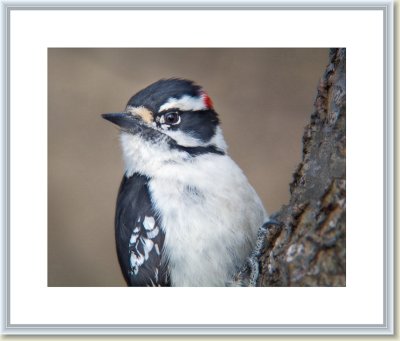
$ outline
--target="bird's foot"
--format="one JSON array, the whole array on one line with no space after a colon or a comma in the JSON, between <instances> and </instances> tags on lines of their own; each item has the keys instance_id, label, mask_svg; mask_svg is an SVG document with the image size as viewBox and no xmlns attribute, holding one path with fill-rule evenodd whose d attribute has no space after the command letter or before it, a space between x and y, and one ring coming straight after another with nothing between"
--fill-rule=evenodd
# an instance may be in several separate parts
<instances>
[{"instance_id":1,"label":"bird's foot","mask_svg":"<svg viewBox=\"0 0 400 341\"><path fill-rule=\"evenodd\" d=\"M257 282L259 278L260 274L260 259L267 249L273 246L274 241L282 228L282 223L281 223L274 219L270 219L270 220L263 224L258 231L256 243L254 248L241 269L226 286L253 287L257 286Z\"/></svg>"},{"instance_id":2,"label":"bird's foot","mask_svg":"<svg viewBox=\"0 0 400 341\"><path fill-rule=\"evenodd\" d=\"M259 267L259 261L263 251L268 245L269 238L268 237L268 233L271 227L280 227L281 223L271 218L270 220L263 224L258 231L256 244L255 247L250 255L247 260L247 264L250 270L250 273L248 286L255 287L260 274Z\"/></svg>"}]
</instances>

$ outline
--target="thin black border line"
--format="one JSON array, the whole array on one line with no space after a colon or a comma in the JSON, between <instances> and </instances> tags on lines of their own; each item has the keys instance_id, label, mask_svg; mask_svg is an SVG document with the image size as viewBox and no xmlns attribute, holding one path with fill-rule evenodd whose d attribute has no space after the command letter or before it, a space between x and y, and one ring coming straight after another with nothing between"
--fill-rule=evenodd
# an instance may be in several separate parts
<instances>
[{"instance_id":1,"label":"thin black border line","mask_svg":"<svg viewBox=\"0 0 400 341\"><path fill-rule=\"evenodd\" d=\"M3 81L5 94L5 147L6 164L4 176L7 199L5 203L5 216L6 227L5 231L6 251L5 265L7 272L7 278L5 288L6 299L5 312L7 329L22 329L27 328L31 330L42 329L47 330L55 328L60 331L67 327L74 327L75 331L83 329L119 329L124 328L137 330L139 328L152 329L156 328L167 329L196 329L205 327L214 330L227 328L232 329L252 329L257 328L269 330L275 328L284 330L288 328L299 329L309 329L313 330L322 329L327 331L335 327L342 328L342 330L335 329L337 335L342 335L350 329L361 329L360 333L366 329L373 329L377 331L385 330L392 335L394 326L393 321L388 321L388 316L393 317L393 302L388 303L389 292L394 299L393 281L394 269L393 264L388 264L394 257L393 238L388 244L388 238L394 231L391 213L394 213L393 206L393 188L389 188L389 182L395 183L392 172L393 158L393 134L388 125L392 123L394 117L392 105L389 112L388 105L393 96L387 92L393 90L393 81L388 72L389 66L393 71L393 63L391 57L393 42L391 34L393 27L393 1L384 1L383 3L364 5L339 5L335 6L329 5L306 5L302 6L280 5L267 5L263 6L247 4L242 6L220 5L213 6L207 5L202 6L196 5L191 6L173 5L168 6L150 5L109 5L97 6L85 5L81 6L75 5L67 6L60 4L50 6L46 5L26 6L22 4L6 5L2 1L2 10L5 21L5 30L3 37L5 49L4 58L5 77ZM383 60L384 82L383 89L384 101L383 106L384 116L384 160L384 223L383 240L384 244L383 271L384 279L383 295L384 300L383 309L384 323L375 325L242 325L142 325L50 325L11 325L9 319L10 315L9 278L10 271L9 256L10 235L9 231L10 223L10 209L9 205L10 191L10 143L9 136L10 122L9 118L10 112L10 95L9 91L10 79L10 14L12 10L120 10L124 9L133 10L147 9L188 10L273 10L382 10L384 16L383 29L384 33L383 46L384 62ZM203 335L211 334L202 330ZM391 281L386 281L391 274ZM71 335L73 330L67 329ZM388 201L391 207L387 207Z\"/></svg>"}]
</instances>

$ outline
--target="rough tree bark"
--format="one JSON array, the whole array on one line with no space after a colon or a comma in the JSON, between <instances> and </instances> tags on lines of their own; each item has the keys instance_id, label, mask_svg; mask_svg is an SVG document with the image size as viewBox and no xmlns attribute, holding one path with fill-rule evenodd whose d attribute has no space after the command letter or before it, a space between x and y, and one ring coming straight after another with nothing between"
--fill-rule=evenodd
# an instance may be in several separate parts
<instances>
[{"instance_id":1,"label":"rough tree bark","mask_svg":"<svg viewBox=\"0 0 400 341\"><path fill-rule=\"evenodd\" d=\"M293 180L290 186L291 197L289 203L272 216L276 222L267 226L259 251L252 255L252 273L250 277L250 267L240 273L238 279L245 285L270 286L346 286L346 169L345 165L346 147L346 81L346 49L330 49L329 63L318 87L318 92L314 105L315 111L312 113L310 123L306 126L303 138L303 158L293 176ZM258 273L254 277L254 269Z\"/></svg>"}]
</instances>

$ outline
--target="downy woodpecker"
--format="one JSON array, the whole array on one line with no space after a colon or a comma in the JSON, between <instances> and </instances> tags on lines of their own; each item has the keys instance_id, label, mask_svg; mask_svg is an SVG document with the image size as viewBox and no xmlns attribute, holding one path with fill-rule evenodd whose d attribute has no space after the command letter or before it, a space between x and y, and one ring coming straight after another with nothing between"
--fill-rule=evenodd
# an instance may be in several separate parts
<instances>
[{"instance_id":1,"label":"downy woodpecker","mask_svg":"<svg viewBox=\"0 0 400 341\"><path fill-rule=\"evenodd\" d=\"M228 286L233 276L243 265L256 243L258 229L269 219L258 196L239 167L227 154L227 146L224 140L217 115L210 98L201 87L188 80L174 78L157 81L131 97L124 112L103 114L104 118L119 126L125 169L116 204L115 231L118 258L125 279L129 286Z\"/></svg>"}]
</instances>

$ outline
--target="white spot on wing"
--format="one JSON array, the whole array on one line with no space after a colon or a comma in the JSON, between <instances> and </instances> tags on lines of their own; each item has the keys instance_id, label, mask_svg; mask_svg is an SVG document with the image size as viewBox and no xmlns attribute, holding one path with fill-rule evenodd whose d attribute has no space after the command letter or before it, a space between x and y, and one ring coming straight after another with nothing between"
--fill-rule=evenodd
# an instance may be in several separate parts
<instances>
[{"instance_id":1,"label":"white spot on wing","mask_svg":"<svg viewBox=\"0 0 400 341\"><path fill-rule=\"evenodd\" d=\"M130 240L129 244L130 242L130 244L134 244L136 241L138 237L138 234L132 234Z\"/></svg>"},{"instance_id":2,"label":"white spot on wing","mask_svg":"<svg viewBox=\"0 0 400 341\"><path fill-rule=\"evenodd\" d=\"M149 254L153 248L154 244L155 243L151 240L146 238L141 238L141 241L143 245L144 253L145 251L145 257L144 255L145 260L147 260L149 256Z\"/></svg>"},{"instance_id":3,"label":"white spot on wing","mask_svg":"<svg viewBox=\"0 0 400 341\"><path fill-rule=\"evenodd\" d=\"M143 222L143 225L147 231L153 230L155 225L155 221L153 217L151 217L145 216L145 218Z\"/></svg>"},{"instance_id":4,"label":"white spot on wing","mask_svg":"<svg viewBox=\"0 0 400 341\"><path fill-rule=\"evenodd\" d=\"M131 255L130 260L131 266L133 269L135 275L138 273L139 267L143 264L145 259L142 254L138 253L138 255L132 252Z\"/></svg>"},{"instance_id":5,"label":"white spot on wing","mask_svg":"<svg viewBox=\"0 0 400 341\"><path fill-rule=\"evenodd\" d=\"M157 226L152 230L147 232L147 237L151 239L155 238L159 233L159 228Z\"/></svg>"},{"instance_id":6,"label":"white spot on wing","mask_svg":"<svg viewBox=\"0 0 400 341\"><path fill-rule=\"evenodd\" d=\"M158 255L160 255L160 252L158 244L155 244L154 247L157 254Z\"/></svg>"}]
</instances>

